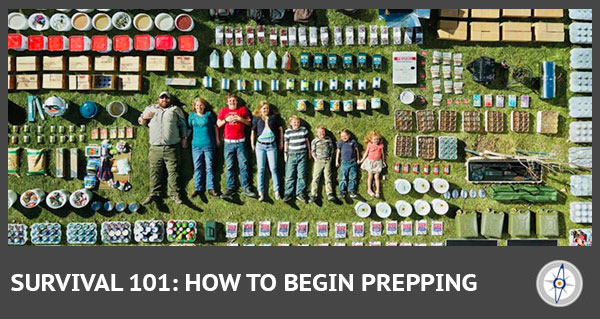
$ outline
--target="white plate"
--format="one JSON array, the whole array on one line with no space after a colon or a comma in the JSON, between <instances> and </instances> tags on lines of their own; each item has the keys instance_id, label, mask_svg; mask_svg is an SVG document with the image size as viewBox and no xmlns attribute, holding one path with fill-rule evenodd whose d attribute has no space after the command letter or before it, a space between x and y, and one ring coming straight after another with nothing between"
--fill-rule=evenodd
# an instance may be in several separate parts
<instances>
[{"instance_id":1,"label":"white plate","mask_svg":"<svg viewBox=\"0 0 600 319\"><path fill-rule=\"evenodd\" d=\"M355 206L355 211L358 217L365 218L369 217L371 215L372 209L367 203L362 202L358 202Z\"/></svg>"},{"instance_id":2,"label":"white plate","mask_svg":"<svg viewBox=\"0 0 600 319\"><path fill-rule=\"evenodd\" d=\"M389 217L390 216L392 212L392 208L391 207L388 203L384 202L381 202L376 205L376 213L379 217L384 219Z\"/></svg>"},{"instance_id":3,"label":"white plate","mask_svg":"<svg viewBox=\"0 0 600 319\"><path fill-rule=\"evenodd\" d=\"M412 214L413 208L409 203L405 201L400 200L396 202L395 207L397 212L400 217L408 217Z\"/></svg>"},{"instance_id":4,"label":"white plate","mask_svg":"<svg viewBox=\"0 0 600 319\"><path fill-rule=\"evenodd\" d=\"M414 207L417 214L421 216L426 216L430 213L431 209L431 207L429 203L423 200L418 200L414 202Z\"/></svg>"},{"instance_id":5,"label":"white plate","mask_svg":"<svg viewBox=\"0 0 600 319\"><path fill-rule=\"evenodd\" d=\"M413 186L415 190L416 191L421 194L423 194L427 193L430 189L431 185L430 184L426 179L420 178L416 178L413 182Z\"/></svg>"},{"instance_id":6,"label":"white plate","mask_svg":"<svg viewBox=\"0 0 600 319\"><path fill-rule=\"evenodd\" d=\"M439 194L445 194L450 188L449 182L445 180L440 178L437 178L432 181L432 183L434 191L438 193Z\"/></svg>"},{"instance_id":7,"label":"white plate","mask_svg":"<svg viewBox=\"0 0 600 319\"><path fill-rule=\"evenodd\" d=\"M403 195L407 195L411 191L412 187L411 183L404 179L397 179L394 184L395 185L395 189L399 194Z\"/></svg>"},{"instance_id":8,"label":"white plate","mask_svg":"<svg viewBox=\"0 0 600 319\"><path fill-rule=\"evenodd\" d=\"M447 214L449 210L449 206L447 202L443 200L439 199L434 199L431 204L432 204L433 210L437 215L445 215Z\"/></svg>"}]
</instances>

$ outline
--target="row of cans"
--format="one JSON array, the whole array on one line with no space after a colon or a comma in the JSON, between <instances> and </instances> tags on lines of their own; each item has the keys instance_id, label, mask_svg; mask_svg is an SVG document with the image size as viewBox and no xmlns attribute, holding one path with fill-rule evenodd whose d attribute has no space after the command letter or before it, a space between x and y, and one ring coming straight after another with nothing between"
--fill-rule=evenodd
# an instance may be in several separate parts
<instances>
[{"instance_id":1,"label":"row of cans","mask_svg":"<svg viewBox=\"0 0 600 319\"><path fill-rule=\"evenodd\" d=\"M68 143L86 143L86 135L80 134L79 136L73 135L68 136L64 135L57 137L53 135L48 137L49 144L55 144L58 142L62 144ZM14 135L10 137L10 143L14 145L19 144L19 137ZM45 136L37 135L36 140L37 144L45 144ZM31 138L28 134L22 137L22 141L25 145L31 143Z\"/></svg>"},{"instance_id":2,"label":"row of cans","mask_svg":"<svg viewBox=\"0 0 600 319\"><path fill-rule=\"evenodd\" d=\"M27 124L22 126L13 125L11 131L13 134L26 133L26 134L32 132L32 128ZM66 127L61 125L61 126L50 125L50 133L55 134L58 132L60 134L66 134ZM36 130L38 134L44 134L44 125L38 125ZM70 125L68 128L69 133L75 133L77 129L76 125ZM86 125L82 124L79 128L79 133L86 133Z\"/></svg>"},{"instance_id":3,"label":"row of cans","mask_svg":"<svg viewBox=\"0 0 600 319\"><path fill-rule=\"evenodd\" d=\"M428 175L432 172L433 175L440 175L441 166L436 164L432 166L426 163L423 167L423 174ZM395 173L401 173L407 174L411 173L411 164L407 163L402 164L400 163L395 163L394 168ZM412 164L412 174L420 174L421 172L419 164ZM451 165L443 165L443 175L450 175L451 171ZM431 168L433 171L431 172Z\"/></svg>"}]
</instances>

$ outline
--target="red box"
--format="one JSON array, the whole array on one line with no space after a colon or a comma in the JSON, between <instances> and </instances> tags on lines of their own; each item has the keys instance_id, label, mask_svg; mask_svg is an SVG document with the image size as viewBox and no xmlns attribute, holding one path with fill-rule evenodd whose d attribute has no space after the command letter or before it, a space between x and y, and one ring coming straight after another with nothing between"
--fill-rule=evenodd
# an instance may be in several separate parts
<instances>
[{"instance_id":1,"label":"red box","mask_svg":"<svg viewBox=\"0 0 600 319\"><path fill-rule=\"evenodd\" d=\"M12 33L14 34L8 34L8 50L13 50L22 51L27 49L27 37L24 36L20 34L16 34Z\"/></svg>"},{"instance_id":2,"label":"red box","mask_svg":"<svg viewBox=\"0 0 600 319\"><path fill-rule=\"evenodd\" d=\"M104 53L108 52L112 50L112 42L108 36L100 35L96 35L91 37L92 45L92 51Z\"/></svg>"},{"instance_id":3,"label":"red box","mask_svg":"<svg viewBox=\"0 0 600 319\"><path fill-rule=\"evenodd\" d=\"M155 45L157 50L166 51L172 51L176 49L177 45L177 43L174 37L170 35L157 35L155 38Z\"/></svg>"},{"instance_id":4,"label":"red box","mask_svg":"<svg viewBox=\"0 0 600 319\"><path fill-rule=\"evenodd\" d=\"M153 37L147 34L140 34L134 36L134 49L137 51L150 51L154 50L155 46L155 42Z\"/></svg>"},{"instance_id":5,"label":"red box","mask_svg":"<svg viewBox=\"0 0 600 319\"><path fill-rule=\"evenodd\" d=\"M69 50L72 52L78 52L89 51L91 48L91 40L86 36L70 36L69 39Z\"/></svg>"},{"instance_id":6,"label":"red box","mask_svg":"<svg viewBox=\"0 0 600 319\"><path fill-rule=\"evenodd\" d=\"M49 51L53 51L55 52L68 50L69 43L68 39L64 36L52 35L54 36L48 36L48 49Z\"/></svg>"},{"instance_id":7,"label":"red box","mask_svg":"<svg viewBox=\"0 0 600 319\"><path fill-rule=\"evenodd\" d=\"M191 35L182 35L178 37L179 50L185 52L194 52L198 50L198 42L195 36Z\"/></svg>"},{"instance_id":8,"label":"red box","mask_svg":"<svg viewBox=\"0 0 600 319\"><path fill-rule=\"evenodd\" d=\"M47 40L46 36L40 35L32 35L28 37L28 47L30 51L43 51L47 50Z\"/></svg>"},{"instance_id":9,"label":"red box","mask_svg":"<svg viewBox=\"0 0 600 319\"><path fill-rule=\"evenodd\" d=\"M113 49L118 52L131 52L133 48L133 42L130 36L124 35L118 35L113 37Z\"/></svg>"}]
</instances>

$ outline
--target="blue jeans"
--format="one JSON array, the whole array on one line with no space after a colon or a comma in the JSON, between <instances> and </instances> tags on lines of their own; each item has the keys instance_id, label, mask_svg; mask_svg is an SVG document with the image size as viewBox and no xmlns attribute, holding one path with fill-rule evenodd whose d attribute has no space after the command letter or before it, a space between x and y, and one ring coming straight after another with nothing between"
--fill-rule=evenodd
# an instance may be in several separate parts
<instances>
[{"instance_id":1,"label":"blue jeans","mask_svg":"<svg viewBox=\"0 0 600 319\"><path fill-rule=\"evenodd\" d=\"M274 192L279 192L280 186L277 168L277 156L278 152L276 143L269 144L265 144L257 143L256 145L257 171L258 169L257 178L257 185L258 191L264 193L265 191L265 177L267 161L270 169L273 185Z\"/></svg>"},{"instance_id":2,"label":"blue jeans","mask_svg":"<svg viewBox=\"0 0 600 319\"><path fill-rule=\"evenodd\" d=\"M214 151L215 151L213 146L206 147L192 147L192 152L194 167L194 180L195 190L202 192L206 190L214 190L214 178L213 169Z\"/></svg>"},{"instance_id":3,"label":"blue jeans","mask_svg":"<svg viewBox=\"0 0 600 319\"><path fill-rule=\"evenodd\" d=\"M339 192L344 194L348 192L352 193L356 193L358 188L358 176L359 168L357 162L354 161L350 162L346 162L342 161L340 166L339 177Z\"/></svg>"},{"instance_id":4,"label":"blue jeans","mask_svg":"<svg viewBox=\"0 0 600 319\"><path fill-rule=\"evenodd\" d=\"M294 193L294 187L296 191L295 193L297 196L305 193L306 187L306 178L308 159L308 155L305 151L300 153L288 153L288 160L286 164L285 194L287 196L292 196Z\"/></svg>"},{"instance_id":5,"label":"blue jeans","mask_svg":"<svg viewBox=\"0 0 600 319\"><path fill-rule=\"evenodd\" d=\"M243 189L248 189L250 186L248 168L248 155L245 147L245 143L228 143L226 142L224 146L224 154L226 173L226 186L228 191L235 190L236 182L235 161L237 160L239 170L240 184Z\"/></svg>"}]
</instances>

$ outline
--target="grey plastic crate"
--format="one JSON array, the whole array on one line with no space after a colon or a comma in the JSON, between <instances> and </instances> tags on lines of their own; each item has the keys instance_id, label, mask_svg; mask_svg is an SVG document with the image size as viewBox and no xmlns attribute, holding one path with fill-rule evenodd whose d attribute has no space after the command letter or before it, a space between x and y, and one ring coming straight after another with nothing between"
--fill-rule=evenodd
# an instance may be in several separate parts
<instances>
[{"instance_id":1,"label":"grey plastic crate","mask_svg":"<svg viewBox=\"0 0 600 319\"><path fill-rule=\"evenodd\" d=\"M569 149L568 159L571 167L574 168L592 168L592 147L573 147Z\"/></svg>"},{"instance_id":2,"label":"grey plastic crate","mask_svg":"<svg viewBox=\"0 0 600 319\"><path fill-rule=\"evenodd\" d=\"M569 18L573 20L588 21L592 21L592 9L568 9L569 14Z\"/></svg>"},{"instance_id":3,"label":"grey plastic crate","mask_svg":"<svg viewBox=\"0 0 600 319\"><path fill-rule=\"evenodd\" d=\"M571 92L578 93L592 93L592 72L572 72L570 75L570 88Z\"/></svg>"},{"instance_id":4,"label":"grey plastic crate","mask_svg":"<svg viewBox=\"0 0 600 319\"><path fill-rule=\"evenodd\" d=\"M592 23L585 23L575 22L570 25L569 28L570 42L576 44L592 44Z\"/></svg>"},{"instance_id":5,"label":"grey plastic crate","mask_svg":"<svg viewBox=\"0 0 600 319\"><path fill-rule=\"evenodd\" d=\"M572 202L570 205L570 218L572 222L579 224L592 224L592 202Z\"/></svg>"},{"instance_id":6,"label":"grey plastic crate","mask_svg":"<svg viewBox=\"0 0 600 319\"><path fill-rule=\"evenodd\" d=\"M573 118L592 118L592 96L588 97L572 97L569 101L569 115Z\"/></svg>"},{"instance_id":7,"label":"grey plastic crate","mask_svg":"<svg viewBox=\"0 0 600 319\"><path fill-rule=\"evenodd\" d=\"M438 158L444 160L456 160L458 157L458 139L455 137L442 136L438 138L439 152Z\"/></svg>"},{"instance_id":8,"label":"grey plastic crate","mask_svg":"<svg viewBox=\"0 0 600 319\"><path fill-rule=\"evenodd\" d=\"M572 195L580 197L592 197L592 175L575 175L571 176L570 185Z\"/></svg>"},{"instance_id":9,"label":"grey plastic crate","mask_svg":"<svg viewBox=\"0 0 600 319\"><path fill-rule=\"evenodd\" d=\"M574 69L581 70L592 70L592 48L575 48L570 51L570 67Z\"/></svg>"},{"instance_id":10,"label":"grey plastic crate","mask_svg":"<svg viewBox=\"0 0 600 319\"><path fill-rule=\"evenodd\" d=\"M592 121L581 121L579 122L571 122L569 130L569 140L574 143L592 143Z\"/></svg>"}]
</instances>

